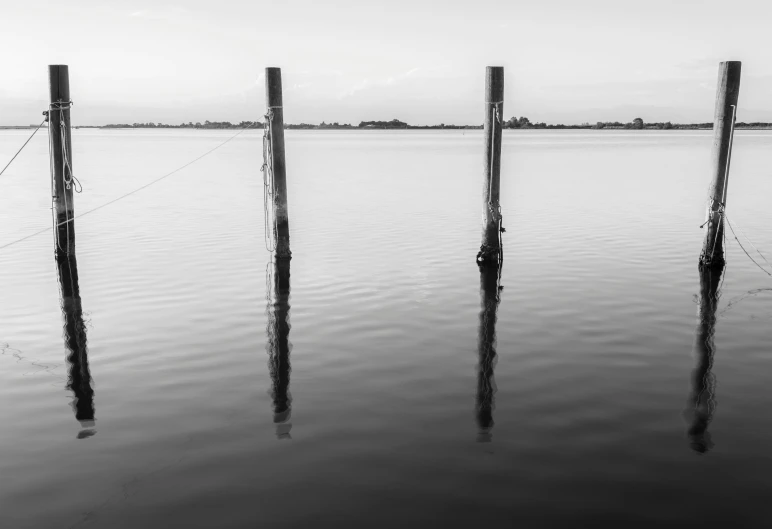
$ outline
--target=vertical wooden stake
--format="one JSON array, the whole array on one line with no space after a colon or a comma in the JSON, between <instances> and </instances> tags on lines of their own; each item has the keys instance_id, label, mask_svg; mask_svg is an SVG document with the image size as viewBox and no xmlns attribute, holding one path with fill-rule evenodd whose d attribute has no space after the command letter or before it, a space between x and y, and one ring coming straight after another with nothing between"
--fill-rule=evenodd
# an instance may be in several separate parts
<instances>
[{"instance_id":1,"label":"vertical wooden stake","mask_svg":"<svg viewBox=\"0 0 772 529\"><path fill-rule=\"evenodd\" d=\"M714 124L714 137L712 149L712 175L710 191L710 202L707 208L706 226L707 230L700 258L700 267L721 267L725 263L723 246L724 228L724 212L726 205L728 177L731 154L733 131L740 85L741 61L720 62L719 69Z\"/></svg>"},{"instance_id":2,"label":"vertical wooden stake","mask_svg":"<svg viewBox=\"0 0 772 529\"><path fill-rule=\"evenodd\" d=\"M271 165L273 180L273 208L274 212L273 227L276 238L276 258L281 259L291 259L289 232L287 190L286 175L285 152L281 68L269 67L265 69L267 118L269 123L271 155L272 159L268 161Z\"/></svg>"},{"instance_id":3,"label":"vertical wooden stake","mask_svg":"<svg viewBox=\"0 0 772 529\"><path fill-rule=\"evenodd\" d=\"M68 65L49 65L50 106L48 114L53 178L52 187L55 230L56 250L57 257L74 255L75 249L75 238L72 163L70 110L71 106L68 69Z\"/></svg>"},{"instance_id":4,"label":"vertical wooden stake","mask_svg":"<svg viewBox=\"0 0 772 529\"><path fill-rule=\"evenodd\" d=\"M485 138L485 163L483 193L483 210L482 243L477 258L478 265L498 265L501 261L501 254L500 235L502 230L499 200L501 148L503 117L504 79L504 67L494 67L488 66L486 72L484 138Z\"/></svg>"}]
</instances>

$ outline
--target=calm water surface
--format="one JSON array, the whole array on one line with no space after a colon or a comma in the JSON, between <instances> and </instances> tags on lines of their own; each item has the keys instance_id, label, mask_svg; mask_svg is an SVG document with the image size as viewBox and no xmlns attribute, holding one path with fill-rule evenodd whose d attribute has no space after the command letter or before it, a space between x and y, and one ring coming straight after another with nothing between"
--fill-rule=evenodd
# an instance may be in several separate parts
<instances>
[{"instance_id":1,"label":"calm water surface","mask_svg":"<svg viewBox=\"0 0 772 529\"><path fill-rule=\"evenodd\" d=\"M132 196L77 219L77 265L82 313L62 301L50 231L0 251L0 522L1 528L164 528L473 526L522 522L527 527L581 526L606 521L634 526L763 525L772 521L768 498L772 461L772 290L772 283L730 238L714 326L699 326L700 279L697 268L709 173L711 132L505 131L502 170L505 260L502 277L481 277L474 260L479 244L482 131L339 132L291 131L287 133L292 270L274 270L264 243L260 134L250 130L194 165ZM74 171L85 189L75 200L81 214L175 169L226 139L233 132L82 130L73 131ZM772 133L742 130L736 134L729 191L729 216L759 247L772 253ZM41 133L1 179L0 246L50 225L47 138ZM10 158L30 131L0 131L0 161ZM66 349L76 336L80 353Z\"/></svg>"}]
</instances>

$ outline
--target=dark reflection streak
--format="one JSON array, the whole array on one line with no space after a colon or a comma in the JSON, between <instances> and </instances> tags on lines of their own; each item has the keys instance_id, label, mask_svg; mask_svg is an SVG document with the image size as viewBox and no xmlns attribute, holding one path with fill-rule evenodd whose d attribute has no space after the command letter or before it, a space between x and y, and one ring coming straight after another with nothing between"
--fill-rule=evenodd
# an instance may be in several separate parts
<instances>
[{"instance_id":1,"label":"dark reflection streak","mask_svg":"<svg viewBox=\"0 0 772 529\"><path fill-rule=\"evenodd\" d=\"M289 392L290 376L291 369L290 362L291 345L288 338L291 326L289 321L290 275L290 259L277 259L272 267L273 275L269 264L267 283L267 344L266 348L269 356L268 364L272 385L271 393L274 415L273 420L276 425L276 434L278 439L290 439L291 396Z\"/></svg>"},{"instance_id":2,"label":"dark reflection streak","mask_svg":"<svg viewBox=\"0 0 772 529\"><path fill-rule=\"evenodd\" d=\"M88 361L87 338L79 289L77 262L74 253L68 256L59 254L56 259L58 271L61 297L61 306L64 318L64 336L68 369L68 381L67 386L74 394L72 405L76 418L80 423L82 427L87 429L80 432L78 437L82 438L92 436L95 431L88 429L93 427L95 422L92 381Z\"/></svg>"},{"instance_id":3,"label":"dark reflection streak","mask_svg":"<svg viewBox=\"0 0 772 529\"><path fill-rule=\"evenodd\" d=\"M710 435L707 430L716 408L715 389L716 381L712 371L715 349L714 338L717 308L720 295L719 285L724 266L712 269L705 267L700 267L700 296L698 314L698 323L695 340L694 353L696 363L691 375L691 392L688 402L688 406L684 413L688 426L687 432L692 449L699 453L705 453L713 447Z\"/></svg>"},{"instance_id":4,"label":"dark reflection streak","mask_svg":"<svg viewBox=\"0 0 772 529\"><path fill-rule=\"evenodd\" d=\"M496 390L494 375L494 369L497 355L495 349L497 311L500 299L499 294L500 289L499 284L500 266L480 266L480 285L481 307L479 318L478 339L478 353L479 357L476 405L476 419L478 427L478 442L490 442L492 438L492 429L494 424L493 413L495 406L494 397Z\"/></svg>"}]
</instances>

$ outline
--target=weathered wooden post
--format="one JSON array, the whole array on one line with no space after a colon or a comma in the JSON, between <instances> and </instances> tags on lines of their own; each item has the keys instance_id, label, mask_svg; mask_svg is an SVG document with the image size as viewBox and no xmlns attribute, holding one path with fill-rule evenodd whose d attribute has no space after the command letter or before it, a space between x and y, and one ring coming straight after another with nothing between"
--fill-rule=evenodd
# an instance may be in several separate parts
<instances>
[{"instance_id":1,"label":"weathered wooden post","mask_svg":"<svg viewBox=\"0 0 772 529\"><path fill-rule=\"evenodd\" d=\"M49 139L51 148L53 211L55 228L56 252L58 256L75 254L75 237L72 162L70 109L71 106L68 69L68 65L49 65L50 106L48 112L49 126Z\"/></svg>"},{"instance_id":2,"label":"weathered wooden post","mask_svg":"<svg viewBox=\"0 0 772 529\"><path fill-rule=\"evenodd\" d=\"M289 390L291 369L290 364L290 357L291 345L289 341L290 324L289 319L290 306L289 302L290 292L290 259L276 259L273 265L273 275L267 282L271 287L268 297L267 308L268 319L266 331L269 372L272 384L271 393L274 414L273 421L276 426L276 434L278 439L289 439L291 427L291 404L292 400Z\"/></svg>"},{"instance_id":3,"label":"weathered wooden post","mask_svg":"<svg viewBox=\"0 0 772 529\"><path fill-rule=\"evenodd\" d=\"M485 161L483 193L483 211L482 242L480 250L477 255L477 261L479 265L498 265L502 259L501 239L502 225L502 216L499 202L500 176L500 163L502 132L504 86L504 68L488 66L486 72L484 139L485 137Z\"/></svg>"},{"instance_id":4,"label":"weathered wooden post","mask_svg":"<svg viewBox=\"0 0 772 529\"><path fill-rule=\"evenodd\" d=\"M489 442L492 438L494 399L496 388L494 377L494 370L497 354L495 348L497 311L500 299L498 268L491 266L480 266L480 285L481 307L479 315L478 340L478 373L476 403L476 418L478 429L478 442Z\"/></svg>"},{"instance_id":5,"label":"weathered wooden post","mask_svg":"<svg viewBox=\"0 0 772 529\"><path fill-rule=\"evenodd\" d=\"M710 435L707 430L714 413L716 404L715 385L715 377L712 372L715 350L714 336L717 317L716 312L720 295L719 286L724 266L706 266L700 268L700 299L698 311L698 323L694 346L695 366L691 375L691 390L684 416L687 423L687 433L692 449L700 453L706 453L713 445Z\"/></svg>"},{"instance_id":6,"label":"weathered wooden post","mask_svg":"<svg viewBox=\"0 0 772 529\"><path fill-rule=\"evenodd\" d=\"M721 267L724 263L723 239L724 235L724 213L726 205L728 177L741 74L741 61L720 62L714 121L714 136L712 150L712 176L706 222L707 230L700 258L700 267Z\"/></svg>"},{"instance_id":7,"label":"weathered wooden post","mask_svg":"<svg viewBox=\"0 0 772 529\"><path fill-rule=\"evenodd\" d=\"M270 146L269 153L270 159L266 160L272 175L273 207L274 214L273 225L273 231L276 238L275 245L276 258L281 259L291 259L289 232L285 154L281 68L269 67L265 70L266 88L266 98L268 129Z\"/></svg>"},{"instance_id":8,"label":"weathered wooden post","mask_svg":"<svg viewBox=\"0 0 772 529\"><path fill-rule=\"evenodd\" d=\"M77 437L81 438L88 437L94 433L91 429L95 423L92 381L89 367L88 358L86 326L84 321L79 286L77 263L75 253L67 255L60 254L57 259L57 263L61 293L61 306L64 319L64 334L66 353L66 360L69 368L67 386L73 393L72 407L76 418L85 430L81 431Z\"/></svg>"}]
</instances>

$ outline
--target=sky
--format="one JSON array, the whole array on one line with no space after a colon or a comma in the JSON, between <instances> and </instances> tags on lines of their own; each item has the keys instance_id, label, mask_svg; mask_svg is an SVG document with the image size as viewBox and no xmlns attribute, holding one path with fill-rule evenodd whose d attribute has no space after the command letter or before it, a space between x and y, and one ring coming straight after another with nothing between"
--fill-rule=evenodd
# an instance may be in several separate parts
<instances>
[{"instance_id":1,"label":"sky","mask_svg":"<svg viewBox=\"0 0 772 529\"><path fill-rule=\"evenodd\" d=\"M763 1L627 0L432 1L416 0L247 0L70 0L66 2L30 0L4 3L0 24L0 125L38 124L48 103L48 64L69 64L74 125L97 125L111 123L261 120L264 112L264 67L275 66L282 68L285 122L308 123L398 119L413 124L481 124L483 119L485 66L505 67L505 116L527 116L532 122L565 123L632 121L712 122L718 65L721 60L742 60L743 69L738 109L739 121L772 121L772 48L768 42L772 3Z\"/></svg>"}]
</instances>

